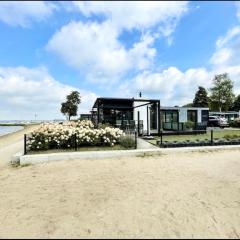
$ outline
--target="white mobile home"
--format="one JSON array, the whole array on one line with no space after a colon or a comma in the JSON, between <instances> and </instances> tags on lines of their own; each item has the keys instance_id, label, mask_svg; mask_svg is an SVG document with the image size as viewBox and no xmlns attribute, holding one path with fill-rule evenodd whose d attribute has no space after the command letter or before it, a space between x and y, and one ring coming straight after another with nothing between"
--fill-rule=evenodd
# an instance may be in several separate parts
<instances>
[{"instance_id":1,"label":"white mobile home","mask_svg":"<svg viewBox=\"0 0 240 240\"><path fill-rule=\"evenodd\" d=\"M138 98L140 99L130 98L97 98L93 106L92 113L92 119L96 124L101 123L107 123L118 127L127 128L134 128L136 127L141 130L143 134L151 135L152 134L160 134L160 130L169 130L176 131L185 130L184 123L191 121L195 130L206 129L208 118L209 108L204 108L170 107L160 107L160 100L156 99L146 99Z\"/></svg>"}]
</instances>

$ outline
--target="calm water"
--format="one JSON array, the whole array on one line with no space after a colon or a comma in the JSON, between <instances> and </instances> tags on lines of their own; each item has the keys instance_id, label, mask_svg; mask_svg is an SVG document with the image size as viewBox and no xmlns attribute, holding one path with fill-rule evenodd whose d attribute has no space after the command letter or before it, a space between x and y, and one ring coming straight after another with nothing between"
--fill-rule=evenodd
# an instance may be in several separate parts
<instances>
[{"instance_id":1,"label":"calm water","mask_svg":"<svg viewBox=\"0 0 240 240\"><path fill-rule=\"evenodd\" d=\"M15 132L24 128L21 126L0 126L0 136L2 136L10 133Z\"/></svg>"}]
</instances>

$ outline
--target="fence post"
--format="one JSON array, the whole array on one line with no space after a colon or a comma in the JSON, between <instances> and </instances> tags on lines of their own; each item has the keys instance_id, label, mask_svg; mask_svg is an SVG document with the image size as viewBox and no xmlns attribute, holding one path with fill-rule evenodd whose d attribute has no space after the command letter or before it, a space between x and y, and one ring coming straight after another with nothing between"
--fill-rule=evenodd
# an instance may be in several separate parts
<instances>
[{"instance_id":1,"label":"fence post","mask_svg":"<svg viewBox=\"0 0 240 240\"><path fill-rule=\"evenodd\" d=\"M135 149L137 149L137 130L135 128Z\"/></svg>"},{"instance_id":2,"label":"fence post","mask_svg":"<svg viewBox=\"0 0 240 240\"><path fill-rule=\"evenodd\" d=\"M162 147L163 134L161 129L160 136L160 143Z\"/></svg>"},{"instance_id":3,"label":"fence post","mask_svg":"<svg viewBox=\"0 0 240 240\"><path fill-rule=\"evenodd\" d=\"M211 145L213 145L213 129L211 129Z\"/></svg>"},{"instance_id":4,"label":"fence post","mask_svg":"<svg viewBox=\"0 0 240 240\"><path fill-rule=\"evenodd\" d=\"M26 143L27 137L25 133L24 135L24 155L28 154L27 153L27 148Z\"/></svg>"},{"instance_id":5,"label":"fence post","mask_svg":"<svg viewBox=\"0 0 240 240\"><path fill-rule=\"evenodd\" d=\"M75 132L74 137L74 139L75 151L77 151L77 136Z\"/></svg>"}]
</instances>

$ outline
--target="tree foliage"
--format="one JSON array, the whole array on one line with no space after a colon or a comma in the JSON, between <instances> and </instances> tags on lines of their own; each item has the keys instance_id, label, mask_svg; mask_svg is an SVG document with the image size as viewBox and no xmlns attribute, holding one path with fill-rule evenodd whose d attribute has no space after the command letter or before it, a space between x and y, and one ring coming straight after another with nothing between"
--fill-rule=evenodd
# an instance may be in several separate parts
<instances>
[{"instance_id":1,"label":"tree foliage","mask_svg":"<svg viewBox=\"0 0 240 240\"><path fill-rule=\"evenodd\" d=\"M193 103L188 103L182 106L183 107L193 107Z\"/></svg>"},{"instance_id":2,"label":"tree foliage","mask_svg":"<svg viewBox=\"0 0 240 240\"><path fill-rule=\"evenodd\" d=\"M72 91L66 98L66 102L63 102L61 105L61 112L68 117L68 119L69 121L72 116L77 116L78 106L81 102L81 100L80 93L77 91Z\"/></svg>"},{"instance_id":3,"label":"tree foliage","mask_svg":"<svg viewBox=\"0 0 240 240\"><path fill-rule=\"evenodd\" d=\"M211 110L226 111L232 106L234 100L233 87L233 83L231 79L229 78L227 73L222 73L224 74L215 75L214 79L213 80L213 87L209 90L211 91L210 102Z\"/></svg>"},{"instance_id":4,"label":"tree foliage","mask_svg":"<svg viewBox=\"0 0 240 240\"><path fill-rule=\"evenodd\" d=\"M208 107L208 98L206 89L203 87L199 86L198 90L195 95L195 97L193 101L193 105L191 106L196 107Z\"/></svg>"},{"instance_id":5,"label":"tree foliage","mask_svg":"<svg viewBox=\"0 0 240 240\"><path fill-rule=\"evenodd\" d=\"M238 95L235 99L232 107L231 110L236 111L240 111L240 95Z\"/></svg>"}]
</instances>

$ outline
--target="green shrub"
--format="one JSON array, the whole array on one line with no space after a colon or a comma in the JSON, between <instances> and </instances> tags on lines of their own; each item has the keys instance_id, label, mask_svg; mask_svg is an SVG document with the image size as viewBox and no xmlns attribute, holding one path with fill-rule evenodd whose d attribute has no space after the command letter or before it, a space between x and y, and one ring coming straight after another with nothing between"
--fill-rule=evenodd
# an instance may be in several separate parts
<instances>
[{"instance_id":1,"label":"green shrub","mask_svg":"<svg viewBox=\"0 0 240 240\"><path fill-rule=\"evenodd\" d=\"M195 124L191 121L187 121L185 124L186 129L192 129L194 125Z\"/></svg>"},{"instance_id":2,"label":"green shrub","mask_svg":"<svg viewBox=\"0 0 240 240\"><path fill-rule=\"evenodd\" d=\"M121 146L127 149L134 149L135 147L135 142L134 138L133 138L129 136L123 136L121 137L119 142Z\"/></svg>"},{"instance_id":3,"label":"green shrub","mask_svg":"<svg viewBox=\"0 0 240 240\"><path fill-rule=\"evenodd\" d=\"M108 127L113 127L111 124L107 123L99 123L98 126L99 129L104 129Z\"/></svg>"},{"instance_id":4,"label":"green shrub","mask_svg":"<svg viewBox=\"0 0 240 240\"><path fill-rule=\"evenodd\" d=\"M223 137L224 138L229 140L232 139L240 139L240 135L235 134L229 135L231 134L228 134Z\"/></svg>"},{"instance_id":5,"label":"green shrub","mask_svg":"<svg viewBox=\"0 0 240 240\"><path fill-rule=\"evenodd\" d=\"M234 119L234 120L230 122L230 125L231 127L240 128L240 118L238 118Z\"/></svg>"}]
</instances>

